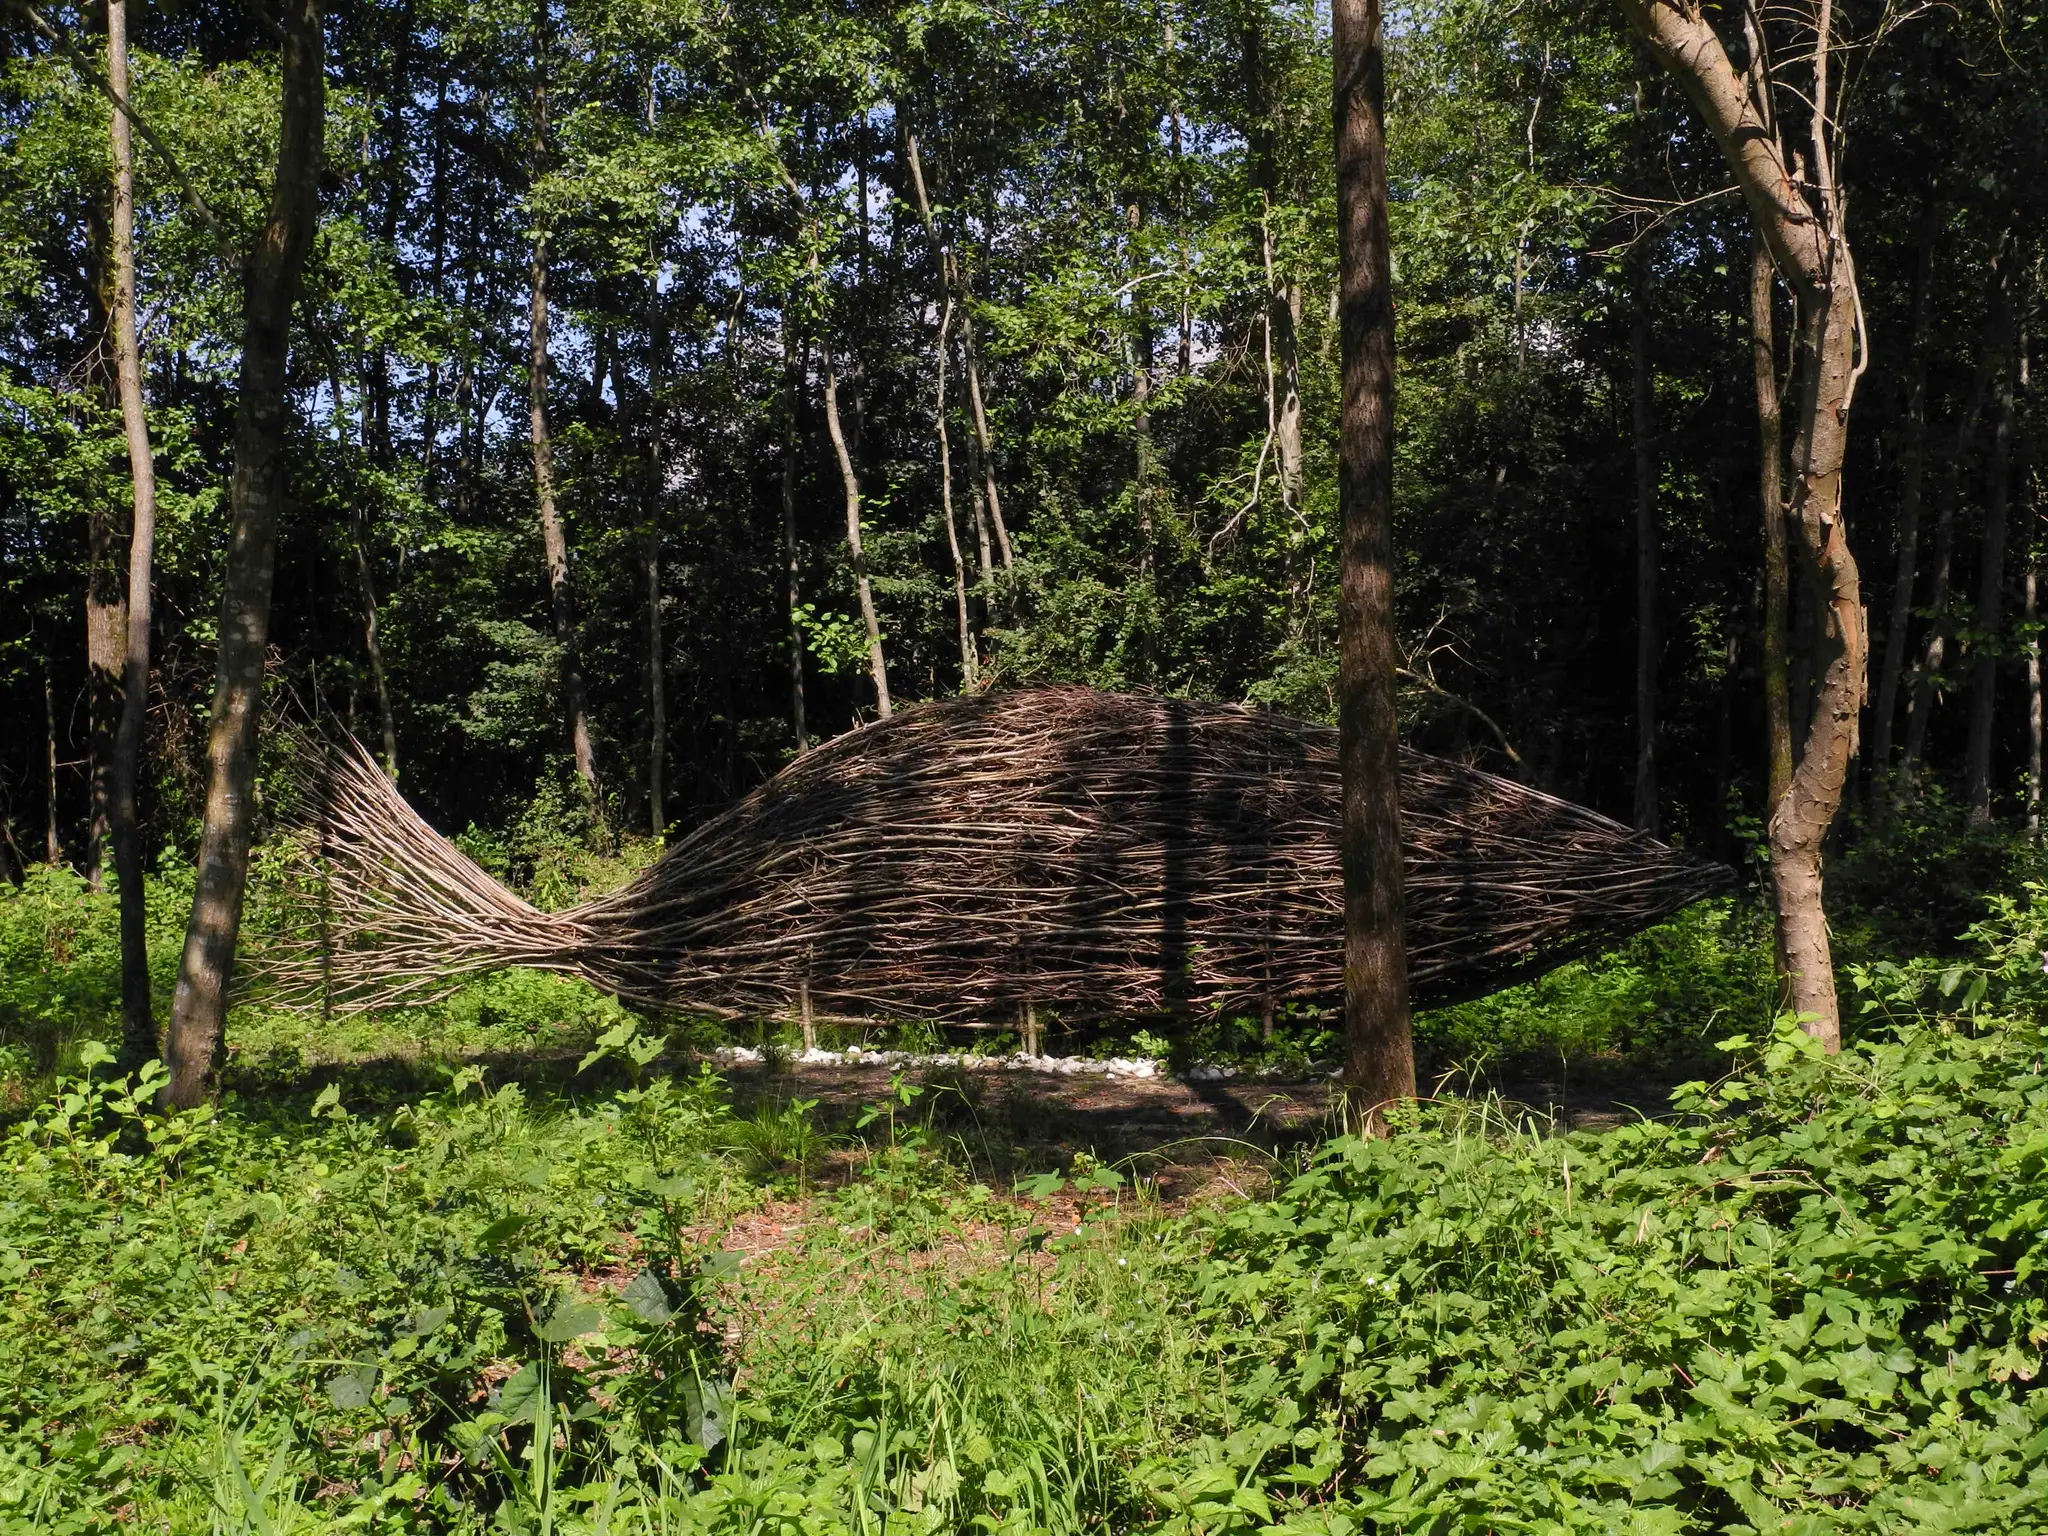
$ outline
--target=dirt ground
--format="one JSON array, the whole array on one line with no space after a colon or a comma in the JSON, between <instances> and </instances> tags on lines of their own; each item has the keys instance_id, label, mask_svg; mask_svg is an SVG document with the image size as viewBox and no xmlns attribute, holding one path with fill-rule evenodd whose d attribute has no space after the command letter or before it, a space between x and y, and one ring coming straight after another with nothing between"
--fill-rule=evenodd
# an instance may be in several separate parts
<instances>
[{"instance_id":1,"label":"dirt ground","mask_svg":"<svg viewBox=\"0 0 2048 1536\"><path fill-rule=\"evenodd\" d=\"M1163 1196L1185 1198L1204 1187L1257 1181L1289 1152L1328 1135L1335 1086L1328 1080L1134 1078L1019 1070L937 1069L905 1074L926 1089L908 1114L946 1138L991 1182L1069 1167L1078 1153L1156 1177ZM1477 1083L1464 1077L1424 1083L1437 1097L1472 1102L1487 1100L1510 1116L1531 1118L1544 1130L1600 1130L1663 1109L1673 1080L1603 1063L1520 1063ZM802 1063L775 1069L752 1065L724 1068L740 1114L797 1100L813 1101L818 1122L829 1133L846 1133L863 1108L888 1098L893 1071L888 1066Z\"/></svg>"}]
</instances>

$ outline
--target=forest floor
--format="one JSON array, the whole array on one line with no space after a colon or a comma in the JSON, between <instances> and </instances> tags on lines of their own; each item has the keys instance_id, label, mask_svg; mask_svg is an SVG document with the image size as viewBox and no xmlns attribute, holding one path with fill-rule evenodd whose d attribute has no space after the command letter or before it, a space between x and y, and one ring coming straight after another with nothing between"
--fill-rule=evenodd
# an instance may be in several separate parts
<instances>
[{"instance_id":1,"label":"forest floor","mask_svg":"<svg viewBox=\"0 0 2048 1536\"><path fill-rule=\"evenodd\" d=\"M861 1162L861 1123L906 1084L920 1102L903 1116L926 1127L968 1173L1005 1192L1020 1179L1085 1163L1140 1172L1168 1208L1260 1190L1270 1168L1333 1134L1336 1086L1332 1076L1125 1075L1098 1071L1035 1070L1007 1062L901 1068L882 1062L782 1062L767 1065L709 1062L725 1080L736 1117L772 1119L798 1105L820 1134L809 1182L830 1189L853 1177ZM1546 1134L1604 1130L1666 1112L1671 1089L1699 1069L1616 1058L1523 1056L1475 1070L1422 1066L1425 1094L1446 1106L1466 1105ZM301 1091L338 1083L348 1095L410 1097L445 1078L446 1066L435 1059L394 1053L315 1065L294 1087ZM468 1055L492 1085L513 1083L545 1093L577 1084L579 1051L547 1050Z\"/></svg>"}]
</instances>

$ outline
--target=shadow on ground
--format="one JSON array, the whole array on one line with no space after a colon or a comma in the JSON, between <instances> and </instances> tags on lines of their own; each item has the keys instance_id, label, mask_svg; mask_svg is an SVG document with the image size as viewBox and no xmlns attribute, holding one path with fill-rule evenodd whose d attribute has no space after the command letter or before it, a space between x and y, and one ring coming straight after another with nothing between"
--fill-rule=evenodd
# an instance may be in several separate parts
<instances>
[{"instance_id":1,"label":"shadow on ground","mask_svg":"<svg viewBox=\"0 0 2048 1536\"><path fill-rule=\"evenodd\" d=\"M943 1067L908 1076L919 1092L911 1106L898 1108L898 1124L914 1124L973 1174L999 1188L1032 1174L1070 1169L1079 1157L1153 1176L1168 1199L1257 1183L1336 1130L1336 1092L1331 1080L1142 1078ZM1700 1074L1696 1067L1551 1057L1498 1061L1479 1071L1424 1065L1424 1091L1442 1102L1483 1110L1489 1123L1552 1131L1597 1131L1664 1110L1674 1083ZM374 1113L443 1089L456 1067L474 1067L491 1088L516 1083L532 1096L586 1098L623 1086L626 1079L607 1063L579 1073L580 1052L527 1050L480 1054L454 1062L429 1057L393 1055L315 1066L286 1080L253 1071L229 1074L230 1094L277 1103L338 1086L350 1107ZM827 1146L840 1150L815 1172L829 1184L858 1161L847 1154L881 1133L857 1125L864 1110L890 1100L895 1073L886 1065L829 1064L731 1066L723 1074L741 1119L806 1101ZM697 1059L681 1055L667 1063L673 1071L697 1070Z\"/></svg>"}]
</instances>

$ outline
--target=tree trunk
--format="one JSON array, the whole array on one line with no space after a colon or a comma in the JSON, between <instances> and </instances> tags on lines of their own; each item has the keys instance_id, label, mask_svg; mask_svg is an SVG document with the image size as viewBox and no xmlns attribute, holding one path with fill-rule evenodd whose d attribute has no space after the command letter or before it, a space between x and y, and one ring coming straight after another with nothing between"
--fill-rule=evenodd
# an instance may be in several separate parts
<instances>
[{"instance_id":1,"label":"tree trunk","mask_svg":"<svg viewBox=\"0 0 2048 1536\"><path fill-rule=\"evenodd\" d=\"M1651 351L1650 293L1647 254L1639 247L1632 257L1631 389L1635 484L1635 543L1637 640L1635 706L1637 732L1633 827L1654 837L1659 829L1656 760L1659 638L1658 631L1658 544L1657 501L1659 470L1654 439L1654 378Z\"/></svg>"},{"instance_id":2,"label":"tree trunk","mask_svg":"<svg viewBox=\"0 0 2048 1536\"><path fill-rule=\"evenodd\" d=\"M2013 264L2003 263L1995 311L2002 330L1992 381L1992 449L1989 463L1976 609L1972 625L1977 653L1973 660L1966 752L1965 786L1970 822L1982 826L1990 822L1990 785L1998 658L2003 622L2004 576L2014 420L2014 368L2018 319Z\"/></svg>"},{"instance_id":3,"label":"tree trunk","mask_svg":"<svg viewBox=\"0 0 2048 1536\"><path fill-rule=\"evenodd\" d=\"M942 509L954 575L963 692L975 692L978 687L978 659L968 599L966 572L954 511L948 418L947 371L955 287L953 258L949 247L940 239L924 181L916 135L907 136L907 160L919 215L934 256L940 283L940 321L935 342L935 430L938 449Z\"/></svg>"},{"instance_id":4,"label":"tree trunk","mask_svg":"<svg viewBox=\"0 0 2048 1536\"><path fill-rule=\"evenodd\" d=\"M661 558L662 507L667 490L661 391L669 339L666 324L658 314L659 293L650 283L650 344L647 419L649 478L647 497L644 559L648 596L647 631L649 707L649 760L648 781L650 836L660 839L666 831L665 780L667 735L668 731L662 603Z\"/></svg>"},{"instance_id":5,"label":"tree trunk","mask_svg":"<svg viewBox=\"0 0 2048 1536\"><path fill-rule=\"evenodd\" d=\"M1874 740L1869 759L1873 807L1882 813L1894 800L1889 780L1900 685L1908 646L1913 594L1917 579L1918 531L1925 472L1926 397L1935 249L1932 219L1921 237L1910 345L1909 379L1899 463L1900 488L1896 538L1897 561L1873 718Z\"/></svg>"},{"instance_id":6,"label":"tree trunk","mask_svg":"<svg viewBox=\"0 0 2048 1536\"><path fill-rule=\"evenodd\" d=\"M379 613L367 551L367 530L359 502L351 508L351 533L364 617L364 641L377 701L385 770L394 783L398 780L394 712L379 636Z\"/></svg>"},{"instance_id":7,"label":"tree trunk","mask_svg":"<svg viewBox=\"0 0 2048 1536\"><path fill-rule=\"evenodd\" d=\"M59 753L53 678L49 650L45 644L41 657L41 665L46 727L46 748L45 771L46 803L45 851L46 863L53 869L63 864L58 807L58 775Z\"/></svg>"},{"instance_id":8,"label":"tree trunk","mask_svg":"<svg viewBox=\"0 0 2048 1536\"><path fill-rule=\"evenodd\" d=\"M546 240L535 240L530 263L531 294L529 372L530 441L555 636L559 653L562 702L570 727L576 769L593 807L602 808L602 788L595 763L578 652L576 615L566 538L557 503L547 402L548 318Z\"/></svg>"},{"instance_id":9,"label":"tree trunk","mask_svg":"<svg viewBox=\"0 0 2048 1536\"><path fill-rule=\"evenodd\" d=\"M978 658L969 605L966 567L958 534L951 481L950 439L947 418L947 361L952 307L950 298L941 306L941 318L935 348L935 424L938 448L942 512L953 570L961 664L961 685L964 692L978 691Z\"/></svg>"},{"instance_id":10,"label":"tree trunk","mask_svg":"<svg viewBox=\"0 0 2048 1536\"><path fill-rule=\"evenodd\" d=\"M805 646L800 621L800 552L795 515L795 488L798 458L797 425L797 388L802 365L795 351L785 305L783 328L785 373L782 407L784 438L780 485L786 584L791 710L796 753L800 756L808 750L803 665Z\"/></svg>"},{"instance_id":11,"label":"tree trunk","mask_svg":"<svg viewBox=\"0 0 2048 1536\"><path fill-rule=\"evenodd\" d=\"M130 123L118 108L109 114L114 181L111 254L115 273L111 317L115 370L130 469L132 499L120 713L112 754L108 816L120 905L123 1033L119 1067L131 1073L158 1055L147 950L145 891L137 798L150 665L156 484L143 394L135 309L133 148ZM124 100L129 94L125 0L107 0L109 83Z\"/></svg>"},{"instance_id":12,"label":"tree trunk","mask_svg":"<svg viewBox=\"0 0 2048 1536\"><path fill-rule=\"evenodd\" d=\"M104 856L111 830L112 774L126 636L125 596L115 555L114 508L97 500L89 514L87 578L84 607L88 694L88 757L89 821L85 855L85 872L90 890L99 891L104 887Z\"/></svg>"},{"instance_id":13,"label":"tree trunk","mask_svg":"<svg viewBox=\"0 0 2048 1536\"><path fill-rule=\"evenodd\" d=\"M1925 750L1941 668L1945 660L1957 511L1963 495L1962 467L1974 450L1997 348L1996 323L1987 306L1987 323L1944 478L1944 490L1936 521L1928 629L1919 668L1908 703L1906 736L1899 778L1899 796L1909 799ZM1994 255L1989 275L1994 294L2000 278L2001 255Z\"/></svg>"},{"instance_id":14,"label":"tree trunk","mask_svg":"<svg viewBox=\"0 0 2048 1536\"><path fill-rule=\"evenodd\" d=\"M549 318L547 237L541 233L532 242L529 267L530 288L528 377L531 450L555 636L559 655L562 702L570 728L576 769L594 811L603 816L602 786L595 762L579 656L576 612L565 531L558 510L548 406ZM546 58L548 43L548 14L545 2L537 9L534 31L535 58L533 176L538 179L550 155L549 94Z\"/></svg>"},{"instance_id":15,"label":"tree trunk","mask_svg":"<svg viewBox=\"0 0 2048 1536\"><path fill-rule=\"evenodd\" d=\"M2027 829L2030 837L2039 840L2043 765L2043 696L2037 583L2040 548L2040 521L2034 498L2032 475L2035 437L2030 433L2022 438L2017 452L2017 479L2022 499L2023 526L2028 530L2024 599L2025 607L2028 708ZM2027 347L2023 338L2019 351L2020 391L2024 396L2030 383Z\"/></svg>"},{"instance_id":16,"label":"tree trunk","mask_svg":"<svg viewBox=\"0 0 2048 1536\"><path fill-rule=\"evenodd\" d=\"M266 222L245 270L244 323L230 496L231 526L219 626L217 679L208 741L209 777L199 848L197 882L169 1024L167 1102L191 1108L209 1096L215 1085L253 831L255 767L279 517L285 495L289 386L287 365L292 313L305 257L314 235L324 119L324 42L319 0L291 0L282 13L280 144Z\"/></svg>"},{"instance_id":17,"label":"tree trunk","mask_svg":"<svg viewBox=\"0 0 2048 1536\"><path fill-rule=\"evenodd\" d=\"M1762 529L1764 603L1760 652L1765 708L1767 761L1767 805L1774 810L1789 790L1794 764L1789 658L1790 628L1787 535L1784 499L1782 406L1779 398L1773 305L1775 274L1768 250L1760 237L1753 237L1751 255L1751 335L1759 434L1759 501Z\"/></svg>"},{"instance_id":18,"label":"tree trunk","mask_svg":"<svg viewBox=\"0 0 2048 1536\"><path fill-rule=\"evenodd\" d=\"M859 604L868 643L869 667L876 694L878 715L883 719L891 718L892 708L882 638L863 550L860 522L860 488L842 426L838 402L836 366L829 344L821 344L826 423L840 471L844 493L849 560L855 579Z\"/></svg>"},{"instance_id":19,"label":"tree trunk","mask_svg":"<svg viewBox=\"0 0 2048 1536\"><path fill-rule=\"evenodd\" d=\"M1339 712L1342 803L1340 846L1345 892L1345 1083L1365 1130L1383 1134L1385 1105L1414 1096L1415 1068L1408 996L1395 679L1401 656L1395 627L1391 515L1394 430L1394 335L1388 219L1382 28L1380 0L1333 0L1334 123L1341 291L1342 385L1339 450L1341 570L1339 602Z\"/></svg>"},{"instance_id":20,"label":"tree trunk","mask_svg":"<svg viewBox=\"0 0 2048 1536\"><path fill-rule=\"evenodd\" d=\"M1800 531L1804 585L1814 594L1817 694L1803 748L1785 793L1772 810L1769 832L1780 951L1792 1008L1827 1051L1840 1050L1840 1020L1823 899L1822 845L1839 809L1857 736L1868 668L1859 574L1848 540L1841 479L1856 380L1860 306L1835 169L1830 88L1833 0L1813 0L1810 85L1796 93L1811 117L1811 142L1799 167L1773 122L1770 68L1757 47L1749 81L1739 76L1704 13L1654 0L1618 0L1631 25L1686 93L1709 127L1751 210L1754 225L1796 301L1802 373L1789 510Z\"/></svg>"},{"instance_id":21,"label":"tree trunk","mask_svg":"<svg viewBox=\"0 0 2048 1536\"><path fill-rule=\"evenodd\" d=\"M992 435L988 422L972 316L962 312L963 365L979 463L981 494L985 511L994 536L1002 568L1007 572L1014 568L1012 543L1003 514L997 483Z\"/></svg>"}]
</instances>

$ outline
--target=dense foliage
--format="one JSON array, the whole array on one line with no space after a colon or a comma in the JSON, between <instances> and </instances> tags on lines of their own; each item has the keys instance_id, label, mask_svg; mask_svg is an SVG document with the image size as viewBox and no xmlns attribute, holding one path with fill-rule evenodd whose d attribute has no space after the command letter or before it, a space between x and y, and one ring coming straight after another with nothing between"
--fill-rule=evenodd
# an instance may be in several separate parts
<instances>
[{"instance_id":1,"label":"dense foliage","mask_svg":"<svg viewBox=\"0 0 2048 1536\"><path fill-rule=\"evenodd\" d=\"M811 1188L825 1143L802 1102L735 1115L716 1077L670 1072L629 1022L603 1030L569 1090L489 1085L470 1067L424 1093L369 1074L164 1118L104 1075L103 1049L6 1134L0 1217L0 1520L8 1530L808 1530L1556 1530L2034 1530L2048 1444L2034 1383L2048 1331L2041 1244L2048 1094L2037 1025L2048 896L2032 891L1982 926L1965 961L1917 980L1896 966L1867 978L1865 1038L1833 1060L1795 1030L1723 1041L1740 1070L1679 1089L1671 1115L1595 1135L1547 1136L1497 1100L1414 1110L1394 1142L1337 1141L1276 1172L1270 1197L1168 1214L1138 1169L1075 1168L993 1189L966 1120L933 1113L947 1086L910 1084L847 1131L852 1160L826 1189ZM780 1242L728 1251L753 1214Z\"/></svg>"},{"instance_id":2,"label":"dense foliage","mask_svg":"<svg viewBox=\"0 0 2048 1536\"><path fill-rule=\"evenodd\" d=\"M598 754L616 823L647 825L652 668L667 693L668 821L690 824L772 771L793 749L788 649L798 634L811 730L831 735L872 708L822 389L829 346L896 695L928 698L963 686L935 397L944 267L915 205L910 138L958 278L947 358L951 496L979 681L1067 679L1257 700L1323 716L1333 667L1334 259L1324 39L1311 12L1262 4L940 7L555 4L527 9L408 3L335 7L322 224L292 357L293 497L279 553L276 692L380 736L365 603L374 603L403 781L442 826L500 825L567 761L526 434L529 252L545 236L555 340L546 374ZM1748 374L1746 218L1683 101L1639 59L1609 8L1433 1L1397 10L1390 87L1400 358L1399 542L1416 735L1617 813L1630 805L1635 459L1648 455L1656 497L1664 824L1714 849L1760 804L1754 413ZM2032 7L1923 8L1871 45L1844 48L1850 218L1873 344L1852 441L1853 530L1878 628L1885 628L1916 379L1928 427L1911 656L1939 631L1928 759L1946 773L1961 752L1950 688L1988 650L2017 687L2040 406L2022 379L2006 430L1998 402L2015 335L2037 349L2042 19ZM105 104L68 59L10 18L0 36L0 709L9 860L92 862L82 596L119 555L127 481L104 351ZM149 831L157 845L189 846L223 537L240 293L158 153L142 146L139 227L144 368L164 498ZM239 238L255 225L272 148L275 61L261 19L242 6L137 11L136 100L162 143ZM1979 528L2007 480L2013 511L1998 632L1972 624ZM2010 807L2026 750L2017 698L1999 712L1999 789ZM965 385L967 319L991 433L984 463ZM1940 519L1954 520L1948 601L1928 618ZM1287 473L1284 377L1293 368L1302 398L1299 462ZM1845 39L1876 37L1878 6L1836 6ZM48 8L89 53L91 7ZM796 536L793 614L782 533L785 478ZM1005 560L983 488L993 479L1015 559ZM2000 273L2019 276L2011 315L1990 301ZM1647 368L1648 438L1631 413Z\"/></svg>"}]
</instances>

